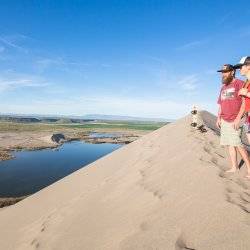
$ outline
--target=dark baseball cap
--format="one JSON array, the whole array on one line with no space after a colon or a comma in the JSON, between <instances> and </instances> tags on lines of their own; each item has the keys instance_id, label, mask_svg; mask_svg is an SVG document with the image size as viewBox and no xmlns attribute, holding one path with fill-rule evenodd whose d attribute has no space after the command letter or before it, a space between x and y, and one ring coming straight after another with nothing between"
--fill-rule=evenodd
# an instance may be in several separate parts
<instances>
[{"instance_id":1,"label":"dark baseball cap","mask_svg":"<svg viewBox=\"0 0 250 250\"><path fill-rule=\"evenodd\" d=\"M222 73L231 71L235 70L234 66L230 64L224 64L222 67L222 69L216 71L218 72L222 72Z\"/></svg>"},{"instance_id":2,"label":"dark baseball cap","mask_svg":"<svg viewBox=\"0 0 250 250\"><path fill-rule=\"evenodd\" d=\"M249 65L250 63L250 56L244 56L246 57L242 57L238 64L234 65L234 68L237 69L241 68L243 65Z\"/></svg>"}]
</instances>

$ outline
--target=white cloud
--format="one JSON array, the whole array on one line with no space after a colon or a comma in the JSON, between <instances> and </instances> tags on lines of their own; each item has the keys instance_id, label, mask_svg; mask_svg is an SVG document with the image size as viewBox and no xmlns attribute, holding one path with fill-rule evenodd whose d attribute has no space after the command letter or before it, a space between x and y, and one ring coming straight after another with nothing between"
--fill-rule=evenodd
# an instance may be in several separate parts
<instances>
[{"instance_id":1,"label":"white cloud","mask_svg":"<svg viewBox=\"0 0 250 250\"><path fill-rule=\"evenodd\" d=\"M6 46L12 48L16 49L23 52L27 53L28 51L27 49L19 45L17 41L22 40L27 38L26 36L22 35L17 35L13 36L0 36L0 42Z\"/></svg>"},{"instance_id":2,"label":"white cloud","mask_svg":"<svg viewBox=\"0 0 250 250\"><path fill-rule=\"evenodd\" d=\"M55 58L42 58L36 61L34 66L36 70L40 73L42 73L45 71L49 69L54 69L52 70L58 69L62 71L68 72L71 73L81 73L82 75L82 69L90 66L94 66L93 64L81 62L75 62L69 61L63 58L59 57ZM96 66L105 67L111 67L111 65L107 64L101 64Z\"/></svg>"},{"instance_id":3,"label":"white cloud","mask_svg":"<svg viewBox=\"0 0 250 250\"><path fill-rule=\"evenodd\" d=\"M45 58L43 59L41 59L36 62L38 70L41 72L42 72L51 67L56 67L62 65L64 65L64 61L60 58L55 59Z\"/></svg>"},{"instance_id":4,"label":"white cloud","mask_svg":"<svg viewBox=\"0 0 250 250\"><path fill-rule=\"evenodd\" d=\"M155 62L159 63L163 65L167 63L166 62L164 59L158 57L152 56L144 56L147 58Z\"/></svg>"},{"instance_id":5,"label":"white cloud","mask_svg":"<svg viewBox=\"0 0 250 250\"><path fill-rule=\"evenodd\" d=\"M185 50L192 49L197 47L205 43L207 40L198 40L190 42L189 42L180 46L175 49L177 50L181 50L179 51Z\"/></svg>"},{"instance_id":6,"label":"white cloud","mask_svg":"<svg viewBox=\"0 0 250 250\"><path fill-rule=\"evenodd\" d=\"M190 92L192 92L196 90L198 86L197 83L198 85L199 80L197 76L198 75L193 74L193 75L184 76L184 77L176 83L184 90Z\"/></svg>"},{"instance_id":7,"label":"white cloud","mask_svg":"<svg viewBox=\"0 0 250 250\"><path fill-rule=\"evenodd\" d=\"M32 88L44 87L48 85L45 81L37 77L33 76L16 76L12 77L0 77L0 93L3 92L8 91L12 91L19 88L31 87Z\"/></svg>"}]
</instances>

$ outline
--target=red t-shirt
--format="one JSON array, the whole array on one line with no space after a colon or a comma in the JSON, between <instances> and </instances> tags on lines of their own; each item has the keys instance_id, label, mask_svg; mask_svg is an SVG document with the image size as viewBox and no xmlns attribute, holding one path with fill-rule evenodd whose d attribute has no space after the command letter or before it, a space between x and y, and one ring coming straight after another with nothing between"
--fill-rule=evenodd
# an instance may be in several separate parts
<instances>
[{"instance_id":1,"label":"red t-shirt","mask_svg":"<svg viewBox=\"0 0 250 250\"><path fill-rule=\"evenodd\" d=\"M248 112L250 111L250 98L248 97L244 97L245 99L245 111ZM247 80L244 87L249 84L248 88L247 86L248 92L250 92L250 85Z\"/></svg>"},{"instance_id":2,"label":"red t-shirt","mask_svg":"<svg viewBox=\"0 0 250 250\"><path fill-rule=\"evenodd\" d=\"M244 82L238 79L236 79L228 85L223 84L220 93L217 103L221 105L221 118L226 121L229 122L233 122L239 113L242 102L242 97L238 96L238 94L239 90L243 87L244 83Z\"/></svg>"}]
</instances>

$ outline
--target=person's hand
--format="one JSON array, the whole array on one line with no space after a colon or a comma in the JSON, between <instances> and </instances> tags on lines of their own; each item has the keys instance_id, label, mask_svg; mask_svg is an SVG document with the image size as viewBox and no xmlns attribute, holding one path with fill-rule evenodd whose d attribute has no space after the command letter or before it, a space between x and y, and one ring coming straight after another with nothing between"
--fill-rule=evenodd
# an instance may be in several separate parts
<instances>
[{"instance_id":1,"label":"person's hand","mask_svg":"<svg viewBox=\"0 0 250 250\"><path fill-rule=\"evenodd\" d=\"M240 125L240 119L235 119L233 123L232 124L233 128L236 130L238 130Z\"/></svg>"},{"instance_id":2,"label":"person's hand","mask_svg":"<svg viewBox=\"0 0 250 250\"><path fill-rule=\"evenodd\" d=\"M221 119L218 118L216 122L217 129L218 127L220 130L221 126Z\"/></svg>"},{"instance_id":3,"label":"person's hand","mask_svg":"<svg viewBox=\"0 0 250 250\"><path fill-rule=\"evenodd\" d=\"M246 88L243 88L239 90L238 95L241 96L246 96L248 91Z\"/></svg>"}]
</instances>

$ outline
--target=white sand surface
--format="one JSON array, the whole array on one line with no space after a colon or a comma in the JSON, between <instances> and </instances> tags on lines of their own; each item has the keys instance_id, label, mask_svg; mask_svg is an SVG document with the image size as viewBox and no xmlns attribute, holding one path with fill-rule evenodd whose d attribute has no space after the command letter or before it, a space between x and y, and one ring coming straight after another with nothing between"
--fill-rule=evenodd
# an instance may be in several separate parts
<instances>
[{"instance_id":1,"label":"white sand surface","mask_svg":"<svg viewBox=\"0 0 250 250\"><path fill-rule=\"evenodd\" d=\"M192 117L188 116L144 136L131 144L127 145L16 204L0 211L0 249L9 250L49 249L58 250L108 250L112 249L133 250L200 249L205 250L250 250L250 181L244 179L245 169L244 164L239 173L227 176L224 172L229 166L225 150L219 146L219 138L213 126L215 117L205 112L203 116L209 128L207 133L201 133L190 126Z\"/></svg>"}]
</instances>

